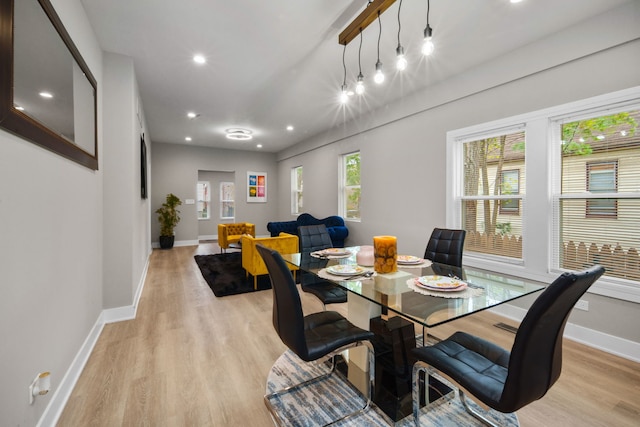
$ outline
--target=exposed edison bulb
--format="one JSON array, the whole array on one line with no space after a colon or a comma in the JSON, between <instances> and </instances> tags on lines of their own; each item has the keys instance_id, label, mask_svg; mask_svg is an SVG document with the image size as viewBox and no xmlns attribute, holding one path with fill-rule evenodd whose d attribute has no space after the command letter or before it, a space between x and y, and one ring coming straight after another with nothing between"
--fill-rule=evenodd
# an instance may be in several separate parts
<instances>
[{"instance_id":1,"label":"exposed edison bulb","mask_svg":"<svg viewBox=\"0 0 640 427\"><path fill-rule=\"evenodd\" d=\"M376 72L374 76L374 80L376 84L380 84L384 82L385 76L382 70L382 63L378 60L375 66L376 68Z\"/></svg>"},{"instance_id":2,"label":"exposed edison bulb","mask_svg":"<svg viewBox=\"0 0 640 427\"><path fill-rule=\"evenodd\" d=\"M397 55L396 62L396 68L401 71L406 69L407 65L407 61L405 56L403 47L399 44L396 50Z\"/></svg>"},{"instance_id":3,"label":"exposed edison bulb","mask_svg":"<svg viewBox=\"0 0 640 427\"><path fill-rule=\"evenodd\" d=\"M422 47L422 51L423 55L427 56L431 55L434 51L435 47L431 37L429 37L424 39L424 42Z\"/></svg>"},{"instance_id":4,"label":"exposed edison bulb","mask_svg":"<svg viewBox=\"0 0 640 427\"><path fill-rule=\"evenodd\" d=\"M434 51L435 46L434 45L432 37L433 30L432 29L428 24L424 31L424 41L422 47L422 51L423 55L427 56L431 55Z\"/></svg>"},{"instance_id":5,"label":"exposed edison bulb","mask_svg":"<svg viewBox=\"0 0 640 427\"><path fill-rule=\"evenodd\" d=\"M364 79L364 75L363 77L362 73L359 73L358 78L357 76L357 81L355 90L356 94L361 95L365 92Z\"/></svg>"},{"instance_id":6,"label":"exposed edison bulb","mask_svg":"<svg viewBox=\"0 0 640 427\"><path fill-rule=\"evenodd\" d=\"M344 104L347 103L347 102L349 98L347 92L347 86L342 84L341 91L339 98L340 102Z\"/></svg>"}]
</instances>

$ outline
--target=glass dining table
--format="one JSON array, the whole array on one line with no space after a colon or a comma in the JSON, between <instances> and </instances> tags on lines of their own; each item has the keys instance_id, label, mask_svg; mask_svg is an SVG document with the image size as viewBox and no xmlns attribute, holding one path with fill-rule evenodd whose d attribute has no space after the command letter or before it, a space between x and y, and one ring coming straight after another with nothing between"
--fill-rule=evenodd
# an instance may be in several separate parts
<instances>
[{"instance_id":1,"label":"glass dining table","mask_svg":"<svg viewBox=\"0 0 640 427\"><path fill-rule=\"evenodd\" d=\"M373 267L357 266L356 257L359 246L344 248L350 254L342 256L332 256L312 255L308 253L282 254L286 262L297 267L305 273L309 273L332 282L348 291L380 307L381 313L391 312L424 326L430 328L509 302L540 291L545 288L545 284L495 272L468 267L455 267L423 260L412 264L398 265L398 272L368 276L367 272L373 272ZM454 289L449 285L438 291L429 286L429 282L438 282L438 278L448 284L462 283L466 289Z\"/></svg>"},{"instance_id":2,"label":"glass dining table","mask_svg":"<svg viewBox=\"0 0 640 427\"><path fill-rule=\"evenodd\" d=\"M341 255L337 248L330 254L319 252L282 254L283 260L299 269L301 274L308 274L332 282L348 291L348 319L359 327L376 332L376 392L374 400L392 421L398 421L411 413L411 369L413 362L410 349L416 345L414 324L422 325L422 340L427 341L426 330L535 293L545 289L545 284L490 271L467 267L455 267L413 257L405 265L399 264L396 272L384 274L375 273L373 267L359 266L356 259L360 246L346 247ZM365 352L350 352L348 374L348 379L362 390L364 371L367 365ZM450 389L443 387L430 401L448 393ZM379 373L379 369L392 371L390 381ZM389 391L383 393L377 383L382 382ZM430 388L436 391L440 385L433 386L430 378Z\"/></svg>"}]
</instances>

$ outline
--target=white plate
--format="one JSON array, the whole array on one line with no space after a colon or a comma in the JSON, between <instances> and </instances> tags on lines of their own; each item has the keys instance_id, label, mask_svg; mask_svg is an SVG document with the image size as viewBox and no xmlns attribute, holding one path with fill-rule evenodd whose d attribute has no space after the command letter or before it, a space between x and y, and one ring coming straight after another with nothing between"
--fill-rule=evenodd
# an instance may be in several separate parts
<instances>
[{"instance_id":1,"label":"white plate","mask_svg":"<svg viewBox=\"0 0 640 427\"><path fill-rule=\"evenodd\" d=\"M342 264L338 265L334 265L329 267L325 270L331 274L343 276L349 276L361 274L367 271L366 269L361 267L357 265L351 265Z\"/></svg>"},{"instance_id":2,"label":"white plate","mask_svg":"<svg viewBox=\"0 0 640 427\"><path fill-rule=\"evenodd\" d=\"M407 255L398 255L397 258L397 263L402 265L403 264L407 265L414 264L419 264L425 261L421 258L415 256Z\"/></svg>"},{"instance_id":3,"label":"white plate","mask_svg":"<svg viewBox=\"0 0 640 427\"><path fill-rule=\"evenodd\" d=\"M466 289L467 286L465 282L453 278L436 275L430 276L424 276L420 277L416 280L417 284L423 287L431 290L446 291L458 291Z\"/></svg>"},{"instance_id":4,"label":"white plate","mask_svg":"<svg viewBox=\"0 0 640 427\"><path fill-rule=\"evenodd\" d=\"M321 251L319 251L322 255L331 256L351 255L351 252L345 249L341 248L328 248Z\"/></svg>"}]
</instances>

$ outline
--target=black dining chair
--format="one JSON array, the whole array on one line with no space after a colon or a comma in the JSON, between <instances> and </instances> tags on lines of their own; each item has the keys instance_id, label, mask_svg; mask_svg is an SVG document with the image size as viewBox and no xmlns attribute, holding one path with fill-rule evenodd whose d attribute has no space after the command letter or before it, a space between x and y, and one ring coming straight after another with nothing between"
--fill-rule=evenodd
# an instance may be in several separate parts
<instances>
[{"instance_id":1,"label":"black dining chair","mask_svg":"<svg viewBox=\"0 0 640 427\"><path fill-rule=\"evenodd\" d=\"M431 235L426 248L424 258L435 262L458 267L462 267L463 250L464 242L466 235L466 230L434 228Z\"/></svg>"},{"instance_id":2,"label":"black dining chair","mask_svg":"<svg viewBox=\"0 0 640 427\"><path fill-rule=\"evenodd\" d=\"M355 326L340 314L334 311L325 311L304 315L300 298L293 276L280 254L276 251L258 244L257 249L264 261L269 272L273 293L273 326L284 344L301 359L307 362L330 358L332 363L331 372L264 396L265 404L278 424L282 426L282 422L271 402L274 397L291 392L326 378L335 373L336 363L336 355L349 348L364 345L368 351L369 381L365 406L358 410L342 417L331 424L362 413L369 408L375 383L375 355L373 346L370 341L375 336L372 332Z\"/></svg>"},{"instance_id":3,"label":"black dining chair","mask_svg":"<svg viewBox=\"0 0 640 427\"><path fill-rule=\"evenodd\" d=\"M504 413L511 413L543 397L560 376L562 365L562 344L564 328L570 313L575 304L589 288L605 271L603 267L597 265L581 272L564 273L548 286L533 303L519 326L510 352L486 340L460 331L434 345L414 349L413 354L418 360L413 366L412 381L413 410L415 425L419 427L421 373L428 375L439 372L458 385L459 396L465 409L475 417L488 425L495 425L479 412L471 408L465 399L466 392L482 405Z\"/></svg>"},{"instance_id":4,"label":"black dining chair","mask_svg":"<svg viewBox=\"0 0 640 427\"><path fill-rule=\"evenodd\" d=\"M307 265L317 263L320 268L326 265L326 260L313 259L308 253L333 247L330 236L324 224L317 225L303 226L298 227L298 231L300 251L304 257L309 257L303 260ZM324 311L327 304L344 303L347 301L347 291L331 282L318 277L310 273L300 272L300 283L302 291L312 294L322 302Z\"/></svg>"}]
</instances>

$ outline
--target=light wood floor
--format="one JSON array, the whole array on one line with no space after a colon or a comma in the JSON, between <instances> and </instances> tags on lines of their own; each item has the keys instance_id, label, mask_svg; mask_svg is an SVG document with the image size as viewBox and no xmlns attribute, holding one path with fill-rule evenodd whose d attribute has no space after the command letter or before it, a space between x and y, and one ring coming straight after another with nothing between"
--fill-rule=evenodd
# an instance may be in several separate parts
<instances>
[{"instance_id":1,"label":"light wood floor","mask_svg":"<svg viewBox=\"0 0 640 427\"><path fill-rule=\"evenodd\" d=\"M203 279L193 259L194 254L219 253L218 246L214 242L196 246L154 251L135 320L106 325L59 421L58 426L272 426L271 420L262 401L267 375L273 363L285 349L271 325L271 291L216 298ZM558 426L638 426L640 422L640 365L570 341L565 339L565 356L562 376L545 397L517 412L522 427ZM487 313L469 317L447 326L430 330L434 335L444 337L456 328L481 335L506 347L511 345L513 334L491 326L502 319ZM302 292L305 312L322 310L321 303ZM345 314L345 304L330 307Z\"/></svg>"}]
</instances>

